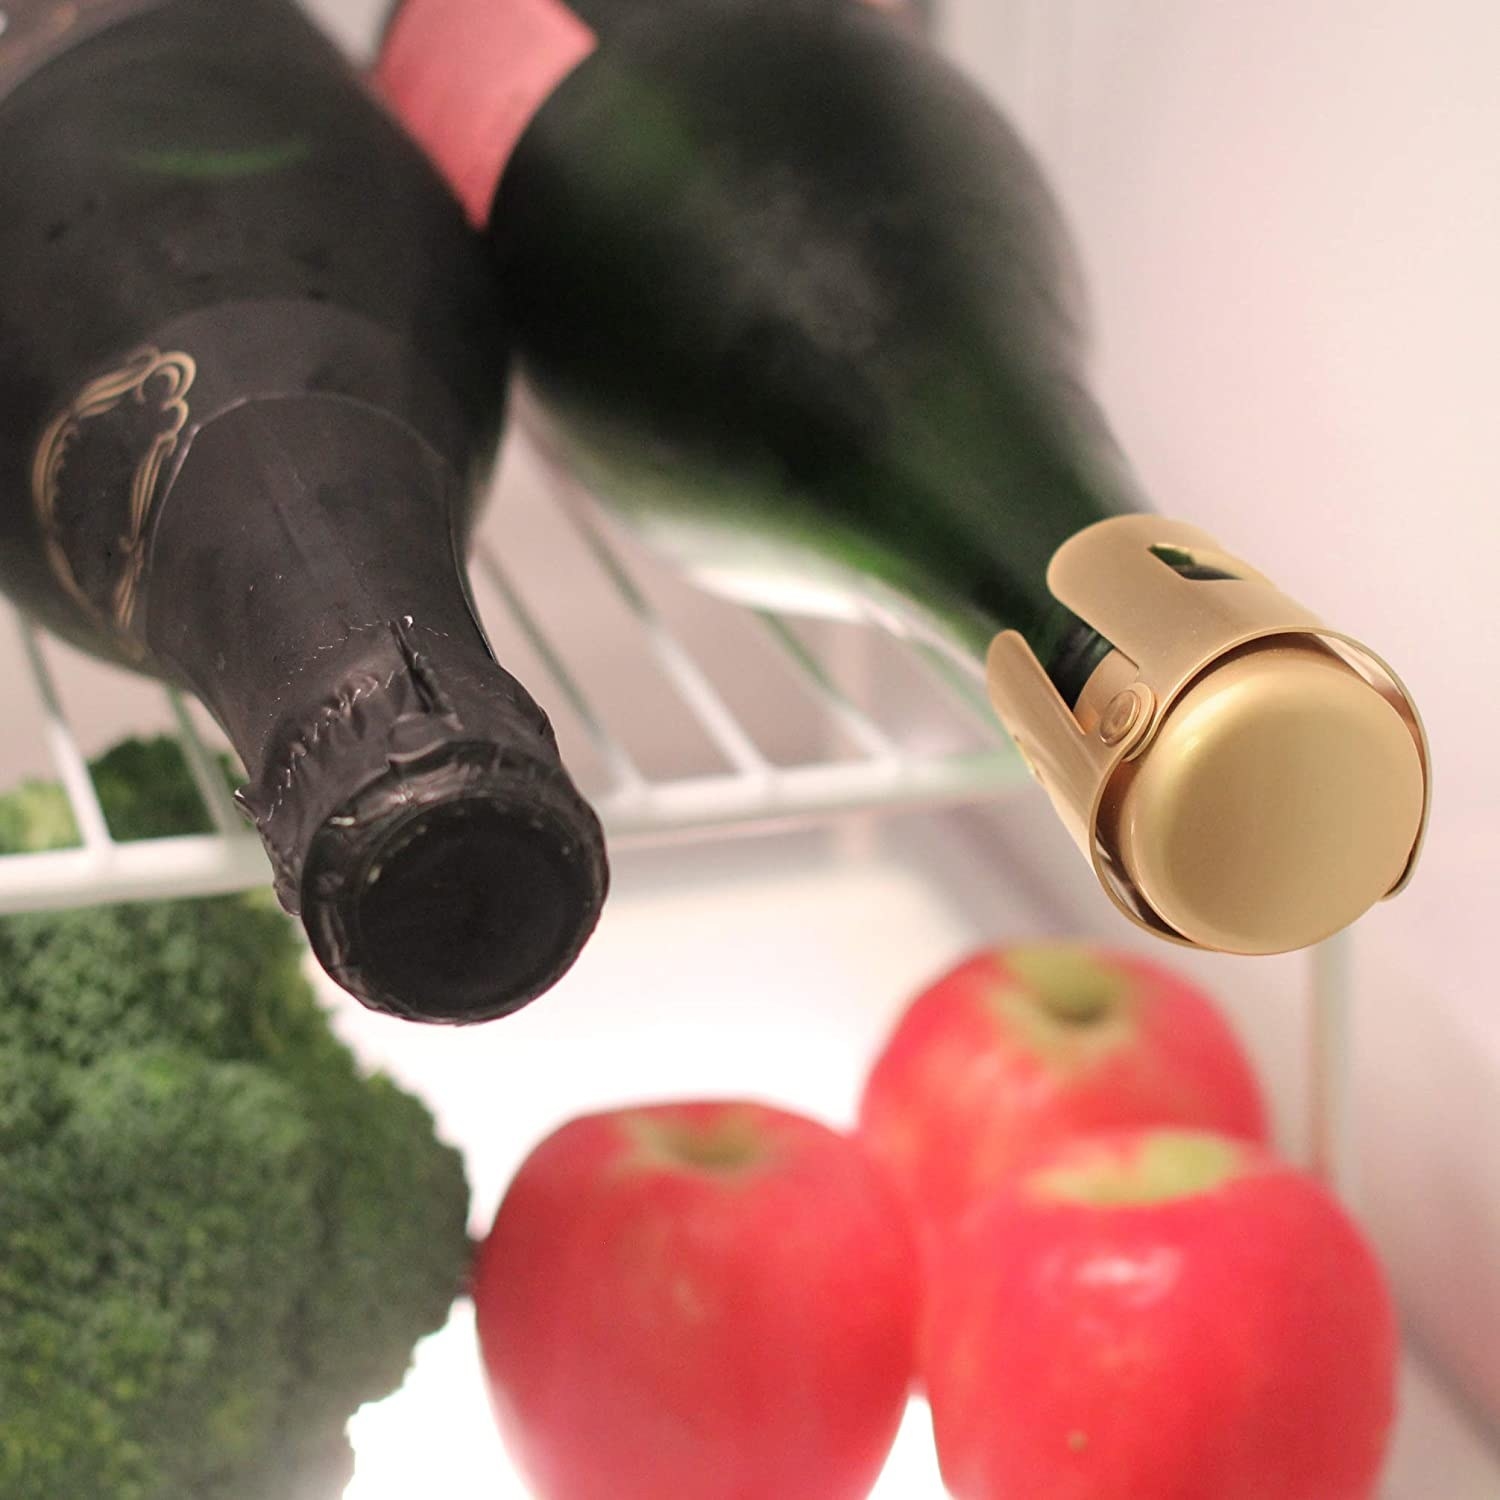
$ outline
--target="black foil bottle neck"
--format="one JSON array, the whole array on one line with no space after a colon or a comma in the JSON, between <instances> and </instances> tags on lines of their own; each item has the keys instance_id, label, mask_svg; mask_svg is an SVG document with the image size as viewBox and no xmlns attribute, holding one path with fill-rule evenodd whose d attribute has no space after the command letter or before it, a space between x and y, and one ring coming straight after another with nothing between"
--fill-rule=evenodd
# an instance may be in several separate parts
<instances>
[{"instance_id":1,"label":"black foil bottle neck","mask_svg":"<svg viewBox=\"0 0 1500 1500\"><path fill-rule=\"evenodd\" d=\"M302 396L246 401L199 430L161 506L150 544L151 597L142 623L149 650L204 698L238 749L252 779L239 798L267 843L282 904L302 917L317 956L332 976L366 1003L408 1017L461 1023L505 1014L544 991L570 966L596 922L608 880L600 825L566 775L548 719L519 683L495 662L467 599L454 528L457 475L410 427L342 396Z\"/></svg>"}]
</instances>

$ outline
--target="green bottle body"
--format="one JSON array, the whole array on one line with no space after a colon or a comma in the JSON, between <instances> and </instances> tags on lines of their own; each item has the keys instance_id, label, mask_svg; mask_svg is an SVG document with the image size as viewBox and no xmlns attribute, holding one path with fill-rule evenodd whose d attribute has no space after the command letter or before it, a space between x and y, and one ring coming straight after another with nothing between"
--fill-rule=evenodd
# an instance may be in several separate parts
<instances>
[{"instance_id":1,"label":"green bottle body","mask_svg":"<svg viewBox=\"0 0 1500 1500\"><path fill-rule=\"evenodd\" d=\"M1046 664L1062 667L1088 643L1046 590L1047 561L1070 534L1139 502L1099 410L1083 386L1078 279L1057 208L1024 144L994 108L901 17L856 0L580 0L571 7L596 41L538 108L498 173L486 225L532 403L548 436L599 495L709 586L796 610L878 611L935 634L975 661L1002 628L1022 630ZM420 41L396 16L382 75L397 108L452 175L466 145L423 123L422 86L396 49Z\"/></svg>"},{"instance_id":2,"label":"green bottle body","mask_svg":"<svg viewBox=\"0 0 1500 1500\"><path fill-rule=\"evenodd\" d=\"M1084 380L1078 279L1056 207L1025 145L980 92L926 43L908 12L861 0L404 0L383 47L380 83L487 233L538 423L594 490L709 585L791 608L881 613L943 642L985 671L993 705L1118 909L1160 936L1235 953L1282 952L1335 932L1404 879L1419 841L1427 794L1425 742L1408 698L1386 669L1199 529L1148 514Z\"/></svg>"}]
</instances>

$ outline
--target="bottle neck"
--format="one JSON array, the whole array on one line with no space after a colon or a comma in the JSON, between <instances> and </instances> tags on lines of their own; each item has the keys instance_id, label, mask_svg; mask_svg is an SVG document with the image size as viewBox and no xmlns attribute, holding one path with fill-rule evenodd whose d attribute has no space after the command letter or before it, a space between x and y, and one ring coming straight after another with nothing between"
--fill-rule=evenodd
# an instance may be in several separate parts
<instances>
[{"instance_id":1,"label":"bottle neck","mask_svg":"<svg viewBox=\"0 0 1500 1500\"><path fill-rule=\"evenodd\" d=\"M913 599L981 670L992 639L1003 630L1021 634L1070 706L1111 646L1055 598L1046 581L1053 556L1073 535L1114 516L1146 508L1100 409L1085 389L1061 367L1039 358L1014 368L988 350L988 359L974 362L968 419L948 405L939 424L919 407L895 407L877 468L866 477L866 497L878 489L885 516L879 530L897 541L891 576L899 592Z\"/></svg>"},{"instance_id":2,"label":"bottle neck","mask_svg":"<svg viewBox=\"0 0 1500 1500\"><path fill-rule=\"evenodd\" d=\"M1112 644L1097 631L1061 606L1054 606L1050 627L1038 655L1064 702L1075 708L1104 663L1118 654Z\"/></svg>"},{"instance_id":3,"label":"bottle neck","mask_svg":"<svg viewBox=\"0 0 1500 1500\"><path fill-rule=\"evenodd\" d=\"M149 583L133 625L151 654L203 698L239 753L251 779L239 798L267 843L282 904L301 913L319 957L336 979L372 1004L438 1019L483 1019L540 994L571 962L596 919L606 879L599 826L565 774L549 722L521 685L496 663L471 609L453 519L461 481L425 441L398 419L342 396L302 395L246 401L200 428L159 507L144 569Z\"/></svg>"}]
</instances>

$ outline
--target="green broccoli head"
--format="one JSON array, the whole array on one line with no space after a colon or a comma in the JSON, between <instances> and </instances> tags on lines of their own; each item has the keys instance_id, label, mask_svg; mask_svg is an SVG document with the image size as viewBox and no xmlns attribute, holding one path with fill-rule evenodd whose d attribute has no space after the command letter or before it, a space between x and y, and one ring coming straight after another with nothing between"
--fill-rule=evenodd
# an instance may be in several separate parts
<instances>
[{"instance_id":1,"label":"green broccoli head","mask_svg":"<svg viewBox=\"0 0 1500 1500\"><path fill-rule=\"evenodd\" d=\"M60 1063L30 1069L19 1090L27 1115L5 1142L6 1223L0 1230L0 1302L5 1309L0 1366L0 1470L7 1495L115 1494L130 1500L205 1493L215 1471L254 1467L282 1417L289 1373L282 1342L298 1315L298 1293L319 1250L315 1205L319 1144L294 1088L255 1064L214 1062L189 1052L158 1048L116 1053L88 1069ZM0 1077L33 1061L7 1057Z\"/></svg>"},{"instance_id":2,"label":"green broccoli head","mask_svg":"<svg viewBox=\"0 0 1500 1500\"><path fill-rule=\"evenodd\" d=\"M160 735L150 739L126 739L90 763L90 770L111 837L123 841L212 832L213 822L202 801L179 743ZM78 845L82 841L65 790L55 782L30 779L0 800L0 852L35 852ZM233 790L241 778L230 756L220 755L216 764L228 790Z\"/></svg>"},{"instance_id":3,"label":"green broccoli head","mask_svg":"<svg viewBox=\"0 0 1500 1500\"><path fill-rule=\"evenodd\" d=\"M121 742L91 764L92 775L111 836L124 841L212 831L213 826L177 740L161 736L150 739L134 738ZM241 778L227 755L219 757L219 770L231 791Z\"/></svg>"},{"instance_id":4,"label":"green broccoli head","mask_svg":"<svg viewBox=\"0 0 1500 1500\"><path fill-rule=\"evenodd\" d=\"M428 1111L384 1077L364 1078L331 1031L302 972L300 939L290 921L261 894L24 915L0 919L0 1494L12 1500L91 1494L142 1500L334 1500L350 1470L343 1426L354 1409L399 1384L416 1340L442 1323L468 1269L467 1190L459 1155L436 1140ZM157 749L133 762L166 779L156 802L147 783L132 781L136 825L158 833L187 832L186 766ZM31 815L0 798L0 840ZM114 788L95 773L112 827Z\"/></svg>"}]
</instances>

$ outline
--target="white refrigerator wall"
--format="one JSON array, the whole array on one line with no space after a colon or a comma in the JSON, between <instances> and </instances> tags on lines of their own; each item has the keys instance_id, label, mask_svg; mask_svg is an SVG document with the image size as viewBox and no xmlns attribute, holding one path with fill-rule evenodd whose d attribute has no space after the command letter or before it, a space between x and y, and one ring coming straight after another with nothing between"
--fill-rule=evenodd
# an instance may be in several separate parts
<instances>
[{"instance_id":1,"label":"white refrigerator wall","mask_svg":"<svg viewBox=\"0 0 1500 1500\"><path fill-rule=\"evenodd\" d=\"M1432 740L1437 790L1426 858L1411 889L1359 928L1357 1036L1361 1206L1374 1224L1419 1338L1437 1348L1473 1399L1500 1413L1500 992L1489 950L1500 883L1500 804L1495 767L1500 701L1490 688L1490 659L1500 645L1496 577L1500 545L1500 446L1495 408L1500 337L1500 7L1485 0L1010 0L946 0L944 44L1004 99L1048 166L1078 237L1091 294L1096 386L1156 507L1207 527L1328 619L1388 656L1415 692ZM1239 987L1266 980L1268 1009L1286 1018L1293 973L1252 963L1233 966ZM1040 825L1025 832L1032 852L1050 842Z\"/></svg>"}]
</instances>

